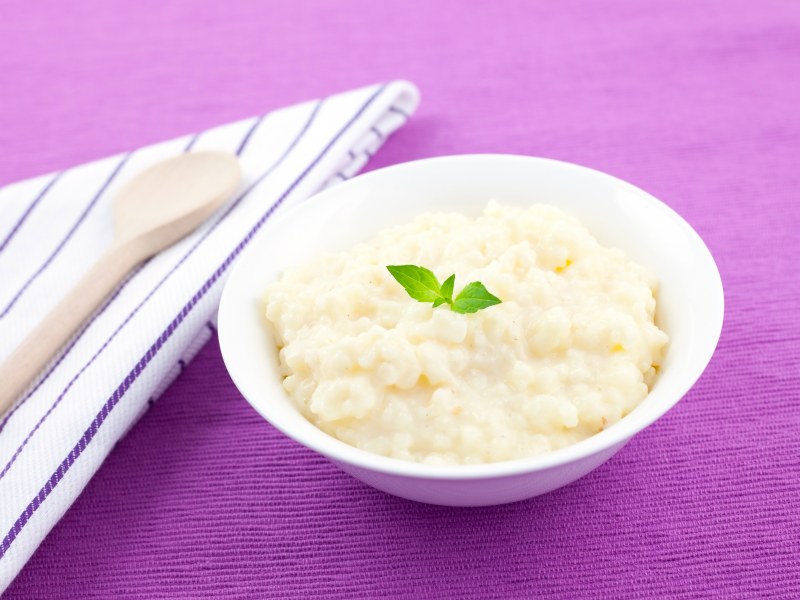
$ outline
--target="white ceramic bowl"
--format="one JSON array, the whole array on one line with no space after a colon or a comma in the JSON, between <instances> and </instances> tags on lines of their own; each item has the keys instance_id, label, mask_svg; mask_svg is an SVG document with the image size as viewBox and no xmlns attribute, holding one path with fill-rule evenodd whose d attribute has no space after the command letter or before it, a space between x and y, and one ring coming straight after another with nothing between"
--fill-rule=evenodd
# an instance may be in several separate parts
<instances>
[{"instance_id":1,"label":"white ceramic bowl","mask_svg":"<svg viewBox=\"0 0 800 600\"><path fill-rule=\"evenodd\" d=\"M701 375L712 356L721 331L723 315L723 289L715 261L699 236L681 217L653 196L615 177L577 165L547 159L505 155L464 155L429 159L397 165L365 174L322 192L266 226L235 267L224 289L219 314L219 338L224 362L239 391L263 417L289 437L327 457L347 473L376 488L404 498L441 505L472 506L507 503L539 495L568 484L604 463L637 434L673 407ZM282 387L276 347L264 323L263 291L286 268L325 251L343 250L385 228L410 221L417 214L428 211L454 211L476 216L490 198L512 205L551 203L577 216L604 244L622 248L632 259L651 268L661 279L656 322L671 336L660 375L646 399L618 423L582 442L536 457L479 465L439 466L403 461L366 452L341 442L316 428L297 411Z\"/></svg>"}]
</instances>

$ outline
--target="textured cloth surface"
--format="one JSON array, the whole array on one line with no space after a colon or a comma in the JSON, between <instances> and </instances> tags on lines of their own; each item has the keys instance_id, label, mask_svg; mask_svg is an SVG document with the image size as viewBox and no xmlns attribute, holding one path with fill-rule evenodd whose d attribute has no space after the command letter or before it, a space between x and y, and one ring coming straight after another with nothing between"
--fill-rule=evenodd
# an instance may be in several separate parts
<instances>
[{"instance_id":1,"label":"textured cloth surface","mask_svg":"<svg viewBox=\"0 0 800 600\"><path fill-rule=\"evenodd\" d=\"M17 1L5 5L0 27L0 182L9 182L257 113L267 104L278 106L402 75L418 84L425 98L416 116L387 143L369 167L433 155L468 152L508 152L547 156L586 164L629 180L666 201L697 229L717 259L726 292L726 319L717 353L701 380L678 405L597 471L561 490L515 505L478 509L451 509L414 504L370 489L270 428L237 393L225 373L215 341L208 344L116 448L7 591L8 598L149 597L370 598L375 597L506 598L800 597L800 367L797 360L800 229L800 5L794 0L487 2L240 2L36 3Z\"/></svg>"}]
</instances>

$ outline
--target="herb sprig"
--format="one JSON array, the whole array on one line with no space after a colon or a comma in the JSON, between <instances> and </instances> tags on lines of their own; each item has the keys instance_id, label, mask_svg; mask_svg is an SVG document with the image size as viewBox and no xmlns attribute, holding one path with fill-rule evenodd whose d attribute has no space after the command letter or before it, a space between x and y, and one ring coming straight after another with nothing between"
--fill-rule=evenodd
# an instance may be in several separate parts
<instances>
[{"instance_id":1,"label":"herb sprig","mask_svg":"<svg viewBox=\"0 0 800 600\"><path fill-rule=\"evenodd\" d=\"M452 311L459 313L474 313L493 305L500 304L501 300L489 292L481 282L472 282L465 286L453 300L453 295L455 280L454 274L440 284L433 272L426 268L414 265L392 265L386 267L395 280L403 287L411 298L423 303L432 302L434 308L446 303Z\"/></svg>"}]
</instances>

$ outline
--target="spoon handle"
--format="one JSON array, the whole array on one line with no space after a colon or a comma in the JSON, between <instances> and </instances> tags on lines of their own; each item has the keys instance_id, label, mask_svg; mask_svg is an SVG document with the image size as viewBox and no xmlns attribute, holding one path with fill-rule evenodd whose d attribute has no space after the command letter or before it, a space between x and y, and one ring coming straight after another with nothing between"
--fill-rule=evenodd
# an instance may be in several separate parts
<instances>
[{"instance_id":1,"label":"spoon handle","mask_svg":"<svg viewBox=\"0 0 800 600\"><path fill-rule=\"evenodd\" d=\"M88 272L36 327L0 368L0 416L8 409L16 398L20 396L58 350L78 329L124 277L142 258L135 243L113 244Z\"/></svg>"}]
</instances>

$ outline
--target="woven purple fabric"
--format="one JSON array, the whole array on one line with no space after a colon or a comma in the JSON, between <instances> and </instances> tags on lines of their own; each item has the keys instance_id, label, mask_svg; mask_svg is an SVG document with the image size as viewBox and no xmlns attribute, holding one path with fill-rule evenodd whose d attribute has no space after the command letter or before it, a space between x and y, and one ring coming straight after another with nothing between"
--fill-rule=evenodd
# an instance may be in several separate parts
<instances>
[{"instance_id":1,"label":"woven purple fabric","mask_svg":"<svg viewBox=\"0 0 800 600\"><path fill-rule=\"evenodd\" d=\"M670 204L700 232L718 261L726 291L726 322L717 352L703 378L678 406L597 471L565 488L524 503L484 509L451 509L414 504L370 489L270 428L242 399L228 379L215 342L210 343L122 442L7 591L8 598L143 597L374 598L495 598L800 597L800 301L800 5L794 0L487 2L290 2L228 3L146 0L134 3L14 1L5 7L0 26L0 184L373 81L405 77L419 85L424 97L419 113L376 155L369 168L432 155L472 152L504 152L549 156L591 166L632 181Z\"/></svg>"}]
</instances>

